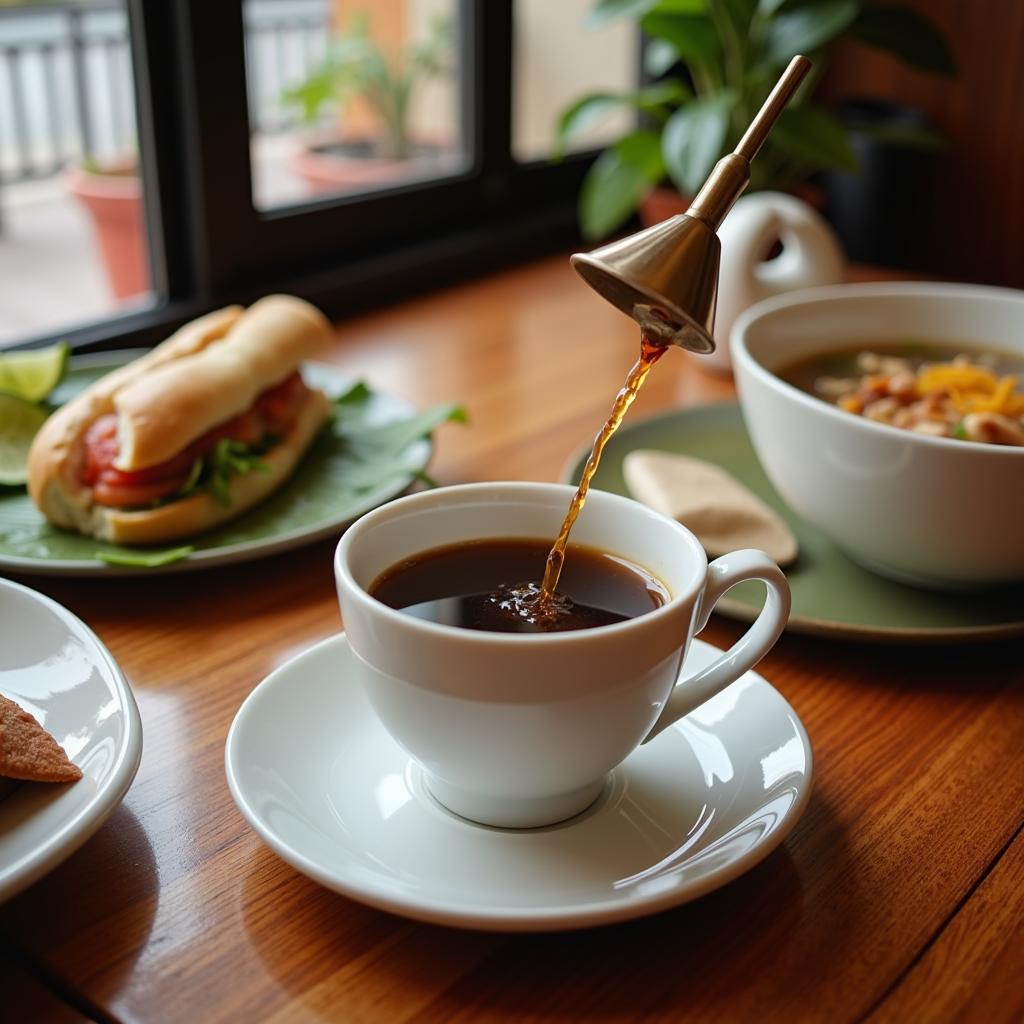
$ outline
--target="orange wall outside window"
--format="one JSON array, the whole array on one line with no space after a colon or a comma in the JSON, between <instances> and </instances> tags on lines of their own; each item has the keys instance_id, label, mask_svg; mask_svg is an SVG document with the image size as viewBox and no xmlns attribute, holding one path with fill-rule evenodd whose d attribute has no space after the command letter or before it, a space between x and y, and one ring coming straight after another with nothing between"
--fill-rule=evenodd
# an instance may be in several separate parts
<instances>
[{"instance_id":1,"label":"orange wall outside window","mask_svg":"<svg viewBox=\"0 0 1024 1024\"><path fill-rule=\"evenodd\" d=\"M364 16L368 18L371 36L381 45L385 53L394 53L404 46L407 38L406 0L334 0L331 15L331 27L334 32L344 30L355 17ZM349 137L361 138L372 137L379 129L377 118L370 106L360 99L355 99L346 105L344 113L344 134Z\"/></svg>"}]
</instances>

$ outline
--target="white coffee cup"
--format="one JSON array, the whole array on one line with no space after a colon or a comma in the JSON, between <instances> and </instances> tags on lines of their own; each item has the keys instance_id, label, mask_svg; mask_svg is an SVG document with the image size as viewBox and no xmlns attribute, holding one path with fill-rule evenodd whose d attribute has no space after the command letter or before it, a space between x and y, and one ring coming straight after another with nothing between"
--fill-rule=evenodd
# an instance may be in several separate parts
<instances>
[{"instance_id":1,"label":"white coffee cup","mask_svg":"<svg viewBox=\"0 0 1024 1024\"><path fill-rule=\"evenodd\" d=\"M389 733L425 770L428 789L441 804L467 819L503 827L533 827L557 822L581 812L601 793L607 774L636 748L716 694L756 664L779 638L789 614L790 594L783 572L761 551L741 549L709 563L698 540L680 524L626 497L592 490L571 539L624 558L656 575L672 595L664 605L639 617L591 629L547 634L512 634L472 630L419 619L383 604L366 592L379 575L402 560L440 546L491 538L554 538L574 492L570 486L539 483L483 483L448 487L401 498L366 514L345 532L335 552L336 583L348 642L363 665L362 681L372 704ZM757 619L735 645L707 668L680 682L678 675L692 636L703 628L717 600L736 583L753 578L767 584L767 602Z\"/></svg>"}]
</instances>

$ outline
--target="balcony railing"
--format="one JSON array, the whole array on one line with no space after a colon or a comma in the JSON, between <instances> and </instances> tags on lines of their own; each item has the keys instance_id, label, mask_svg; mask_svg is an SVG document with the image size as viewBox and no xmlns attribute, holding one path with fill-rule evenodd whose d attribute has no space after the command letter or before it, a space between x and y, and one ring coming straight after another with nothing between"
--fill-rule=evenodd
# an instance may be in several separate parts
<instances>
[{"instance_id":1,"label":"balcony railing","mask_svg":"<svg viewBox=\"0 0 1024 1024\"><path fill-rule=\"evenodd\" d=\"M132 156L136 146L134 96L126 10L115 0L0 8L0 185L52 176L71 162L103 162ZM248 0L245 4L246 46L251 131L266 134L285 131L295 124L295 114L279 102L284 87L303 78L322 56L326 46L329 0Z\"/></svg>"}]
</instances>

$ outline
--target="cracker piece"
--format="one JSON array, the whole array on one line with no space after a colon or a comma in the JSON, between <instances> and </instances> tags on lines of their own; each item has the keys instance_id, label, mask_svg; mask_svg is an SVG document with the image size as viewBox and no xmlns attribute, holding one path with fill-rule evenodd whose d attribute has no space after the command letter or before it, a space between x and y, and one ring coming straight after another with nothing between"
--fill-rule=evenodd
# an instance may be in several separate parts
<instances>
[{"instance_id":1,"label":"cracker piece","mask_svg":"<svg viewBox=\"0 0 1024 1024\"><path fill-rule=\"evenodd\" d=\"M681 523L694 533L711 558L741 548L756 548L764 551L780 565L787 565L796 559L798 548L795 536L778 514L721 467L696 458L655 450L635 450L626 456L623 466L624 479L633 497Z\"/></svg>"},{"instance_id":2,"label":"cracker piece","mask_svg":"<svg viewBox=\"0 0 1024 1024\"><path fill-rule=\"evenodd\" d=\"M14 702L0 695L0 776L22 780L48 782L68 782L78 780L82 775L81 770L69 760L62 748L34 717Z\"/></svg>"}]
</instances>

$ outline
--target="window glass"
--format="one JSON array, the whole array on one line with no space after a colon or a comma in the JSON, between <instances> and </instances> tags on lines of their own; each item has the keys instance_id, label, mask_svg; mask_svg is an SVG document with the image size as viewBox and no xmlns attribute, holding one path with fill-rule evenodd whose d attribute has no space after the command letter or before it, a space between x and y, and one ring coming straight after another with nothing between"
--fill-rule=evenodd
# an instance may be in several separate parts
<instances>
[{"instance_id":1,"label":"window glass","mask_svg":"<svg viewBox=\"0 0 1024 1024\"><path fill-rule=\"evenodd\" d=\"M512 148L515 158L522 162L550 158L555 142L555 128L559 115L568 106L589 92L630 92L637 86L639 47L634 23L626 18L595 27L586 26L586 16L596 0L514 0L513 133ZM627 111L615 110L571 139L567 152L593 149L612 141L632 126L633 118Z\"/></svg>"},{"instance_id":2,"label":"window glass","mask_svg":"<svg viewBox=\"0 0 1024 1024\"><path fill-rule=\"evenodd\" d=\"M0 4L0 346L140 308L152 301L142 200L143 178L138 165L132 60L124 0L95 0L86 4Z\"/></svg>"},{"instance_id":3,"label":"window glass","mask_svg":"<svg viewBox=\"0 0 1024 1024\"><path fill-rule=\"evenodd\" d=\"M247 78L252 131L253 203L264 210L316 197L375 191L416 180L434 179L462 171L467 164L461 130L459 75L457 59L459 25L456 0L245 0Z\"/></svg>"}]
</instances>

